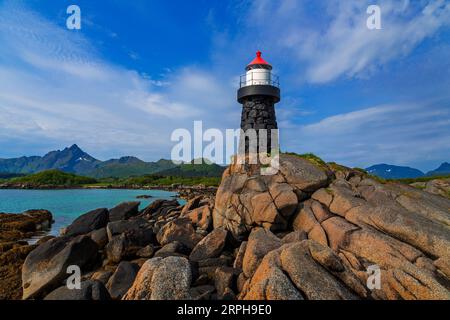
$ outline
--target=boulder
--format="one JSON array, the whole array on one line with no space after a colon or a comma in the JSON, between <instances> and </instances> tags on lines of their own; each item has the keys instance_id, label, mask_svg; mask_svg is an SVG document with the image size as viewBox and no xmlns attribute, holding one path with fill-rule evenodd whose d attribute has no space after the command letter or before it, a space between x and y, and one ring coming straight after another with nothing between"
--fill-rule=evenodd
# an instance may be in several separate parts
<instances>
[{"instance_id":1,"label":"boulder","mask_svg":"<svg viewBox=\"0 0 450 320\"><path fill-rule=\"evenodd\" d=\"M212 226L212 213L210 208L208 205L204 205L204 206L197 208L194 209L181 214L181 217L185 217L189 218L194 226L199 228L203 230L210 230Z\"/></svg>"},{"instance_id":2,"label":"boulder","mask_svg":"<svg viewBox=\"0 0 450 320\"><path fill-rule=\"evenodd\" d=\"M267 253L280 247L282 244L281 240L269 231L262 228L254 228L250 234L246 248L243 260L243 266L242 268L244 273L247 278L251 277L257 268L264 257Z\"/></svg>"},{"instance_id":3,"label":"boulder","mask_svg":"<svg viewBox=\"0 0 450 320\"><path fill-rule=\"evenodd\" d=\"M281 174L286 180L288 184L302 191L309 192L313 192L320 188L328 185L330 178L330 174L329 169L312 162L308 160L295 155L280 155L280 170Z\"/></svg>"},{"instance_id":4,"label":"boulder","mask_svg":"<svg viewBox=\"0 0 450 320\"><path fill-rule=\"evenodd\" d=\"M228 232L221 228L219 228L214 230L199 242L197 244L193 249L189 257L190 260L199 262L198 261L210 258L214 258L219 256L225 246Z\"/></svg>"},{"instance_id":5,"label":"boulder","mask_svg":"<svg viewBox=\"0 0 450 320\"><path fill-rule=\"evenodd\" d=\"M190 219L184 218L179 218L168 223L163 226L159 231L157 235L157 239L160 244L164 246L164 245L174 241L178 241L190 249L194 248L197 243L202 239L202 236L195 232Z\"/></svg>"},{"instance_id":6,"label":"boulder","mask_svg":"<svg viewBox=\"0 0 450 320\"><path fill-rule=\"evenodd\" d=\"M172 242L165 245L154 254L155 257L160 257L164 258L170 256L181 256L186 257L191 251L191 249L190 249L183 244L177 241Z\"/></svg>"},{"instance_id":7,"label":"boulder","mask_svg":"<svg viewBox=\"0 0 450 320\"><path fill-rule=\"evenodd\" d=\"M31 252L27 257L22 268L23 299L34 298L40 297L61 285L64 279L68 278L67 268L71 265L76 265L82 269L88 266L97 258L98 245L88 236L79 236L73 239L65 237L63 238L55 238L44 243Z\"/></svg>"},{"instance_id":8,"label":"boulder","mask_svg":"<svg viewBox=\"0 0 450 320\"><path fill-rule=\"evenodd\" d=\"M68 226L65 232L65 236L74 236L86 234L94 230L100 229L106 226L108 222L109 216L108 210L103 208L104 209L97 209L84 214L77 218L72 224Z\"/></svg>"},{"instance_id":9,"label":"boulder","mask_svg":"<svg viewBox=\"0 0 450 320\"><path fill-rule=\"evenodd\" d=\"M192 277L191 267L189 262L186 258L170 256L172 257L162 258L158 257L150 259L142 266L132 286L122 299L126 300L182 300L191 299L190 288Z\"/></svg>"},{"instance_id":10,"label":"boulder","mask_svg":"<svg viewBox=\"0 0 450 320\"><path fill-rule=\"evenodd\" d=\"M154 233L150 231L151 227L149 223L144 219L138 218L133 220L122 220L110 222L108 223L106 228L109 241L111 241L114 236L121 234L125 232L134 231L146 230L147 228L149 233ZM148 240L151 241L152 239Z\"/></svg>"},{"instance_id":11,"label":"boulder","mask_svg":"<svg viewBox=\"0 0 450 320\"><path fill-rule=\"evenodd\" d=\"M171 212L180 210L180 206L177 200L166 200L158 199L152 203L141 212L141 215L146 217L149 219L156 219L160 217L164 217L170 214Z\"/></svg>"},{"instance_id":12,"label":"boulder","mask_svg":"<svg viewBox=\"0 0 450 320\"><path fill-rule=\"evenodd\" d=\"M115 236L110 241L105 248L107 259L112 263L118 263L125 259L132 259L137 256L137 252L147 245L151 244L152 240L154 239L154 235L152 229L145 229L143 230L140 229L136 230L130 230Z\"/></svg>"},{"instance_id":13,"label":"boulder","mask_svg":"<svg viewBox=\"0 0 450 320\"><path fill-rule=\"evenodd\" d=\"M138 270L137 265L131 263L126 261L121 261L116 270L107 283L106 287L111 295L112 299L121 299L123 295L127 292L132 285L136 277Z\"/></svg>"},{"instance_id":14,"label":"boulder","mask_svg":"<svg viewBox=\"0 0 450 320\"><path fill-rule=\"evenodd\" d=\"M109 210L109 221L111 222L113 221L126 220L132 217L137 215L139 212L139 208L140 202L124 202Z\"/></svg>"},{"instance_id":15,"label":"boulder","mask_svg":"<svg viewBox=\"0 0 450 320\"><path fill-rule=\"evenodd\" d=\"M297 242L302 241L307 239L308 235L305 231L304 231L296 230L298 231L294 231L287 234L282 238L282 242L283 244Z\"/></svg>"},{"instance_id":16,"label":"boulder","mask_svg":"<svg viewBox=\"0 0 450 320\"><path fill-rule=\"evenodd\" d=\"M203 197L201 196L197 196L187 201L187 202L184 206L181 212L181 216L184 216L186 213L190 211L198 208L201 200L202 200Z\"/></svg>"},{"instance_id":17,"label":"boulder","mask_svg":"<svg viewBox=\"0 0 450 320\"><path fill-rule=\"evenodd\" d=\"M230 292L227 291L231 290L233 293L233 289L236 290L236 279L239 273L234 268L230 267L220 267L216 269L214 279L218 297L219 299L223 299L225 296L229 296Z\"/></svg>"},{"instance_id":18,"label":"boulder","mask_svg":"<svg viewBox=\"0 0 450 320\"><path fill-rule=\"evenodd\" d=\"M235 260L233 264L233 268L237 269L242 271L243 265L243 261L245 253L247 246L247 241L243 241L237 250Z\"/></svg>"},{"instance_id":19,"label":"boulder","mask_svg":"<svg viewBox=\"0 0 450 320\"><path fill-rule=\"evenodd\" d=\"M150 244L137 251L136 255L141 258L150 258L154 255L155 249L153 245Z\"/></svg>"},{"instance_id":20,"label":"boulder","mask_svg":"<svg viewBox=\"0 0 450 320\"><path fill-rule=\"evenodd\" d=\"M112 271L104 270L100 270L95 272L94 272L91 278L91 280L95 280L99 281L105 285L106 285L109 279L112 275L113 273Z\"/></svg>"},{"instance_id":21,"label":"boulder","mask_svg":"<svg viewBox=\"0 0 450 320\"><path fill-rule=\"evenodd\" d=\"M102 229L95 230L89 233L89 235L94 242L96 243L99 248L99 249L103 249L105 247L109 240L108 239L106 228L100 228Z\"/></svg>"},{"instance_id":22,"label":"boulder","mask_svg":"<svg viewBox=\"0 0 450 320\"><path fill-rule=\"evenodd\" d=\"M81 282L81 289L70 289L66 286L62 286L48 294L44 299L45 300L102 300L110 300L111 298L103 283L99 281L88 280Z\"/></svg>"},{"instance_id":23,"label":"boulder","mask_svg":"<svg viewBox=\"0 0 450 320\"><path fill-rule=\"evenodd\" d=\"M278 249L272 251L266 255L250 280L248 287L241 294L241 298L248 300L259 300L263 299L276 300L296 300L300 299L317 300L326 300L357 299L357 295L351 290L341 281L351 274L342 264L337 256L324 246L309 240L292 243L284 245ZM320 250L328 250L325 255L325 259L318 259L324 256L324 253L318 257L311 253L311 247L315 247L313 252L320 252ZM345 273L345 276L336 277L331 273Z\"/></svg>"}]
</instances>

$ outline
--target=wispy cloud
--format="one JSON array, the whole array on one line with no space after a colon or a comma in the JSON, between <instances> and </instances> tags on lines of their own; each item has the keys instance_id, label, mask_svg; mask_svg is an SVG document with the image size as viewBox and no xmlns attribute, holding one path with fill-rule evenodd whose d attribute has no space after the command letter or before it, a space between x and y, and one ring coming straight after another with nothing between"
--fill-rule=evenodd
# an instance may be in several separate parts
<instances>
[{"instance_id":1,"label":"wispy cloud","mask_svg":"<svg viewBox=\"0 0 450 320\"><path fill-rule=\"evenodd\" d=\"M188 67L168 74L164 82L156 83L149 76L106 62L82 34L59 27L23 6L18 7L12 2L6 1L0 8L0 81L0 142L3 156L13 154L17 143L24 141L29 143L26 153L39 153L76 142L97 156L106 157L133 154L150 160L170 155L171 146L170 135L173 129L187 126L195 120L205 120L211 126L222 128L238 122L238 111L230 112L227 86L215 86L215 76L207 71ZM229 115L219 118L215 117L219 112Z\"/></svg>"},{"instance_id":2,"label":"wispy cloud","mask_svg":"<svg viewBox=\"0 0 450 320\"><path fill-rule=\"evenodd\" d=\"M447 101L432 101L419 103L415 102L403 104L377 106L343 114L332 116L315 123L298 127L287 134L285 147L290 150L301 150L315 153L330 161L334 161L351 166L365 167L377 163L389 163L403 165L415 165L420 168L431 169L449 156L450 148L450 109Z\"/></svg>"},{"instance_id":3,"label":"wispy cloud","mask_svg":"<svg viewBox=\"0 0 450 320\"><path fill-rule=\"evenodd\" d=\"M381 7L382 30L369 30L365 24L369 16L365 11L374 2L369 0L345 1L334 0L330 1L301 1L285 0L279 1L261 0L253 2L248 12L247 27L249 34L259 37L258 41L278 52L283 56L293 58L289 61L298 61L305 69L305 80L314 83L326 83L342 77L348 78L357 77L367 78L371 73L392 60L406 55L426 39L433 36L441 28L450 26L450 2L443 0L415 1L405 0L401 1L381 0L375 3Z\"/></svg>"}]
</instances>

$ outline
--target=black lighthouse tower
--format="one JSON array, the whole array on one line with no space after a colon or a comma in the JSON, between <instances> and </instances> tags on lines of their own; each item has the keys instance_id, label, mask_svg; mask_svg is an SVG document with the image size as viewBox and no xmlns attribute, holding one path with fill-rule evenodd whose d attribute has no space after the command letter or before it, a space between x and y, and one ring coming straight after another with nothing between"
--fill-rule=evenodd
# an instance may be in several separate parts
<instances>
[{"instance_id":1,"label":"black lighthouse tower","mask_svg":"<svg viewBox=\"0 0 450 320\"><path fill-rule=\"evenodd\" d=\"M240 87L237 93L237 101L243 105L241 121L241 128L245 136L241 136L241 149L244 145L242 139L245 139L245 154L252 150L249 147L249 140L251 135L246 134L250 128L255 130L258 141L257 144L256 152L267 151L268 154L272 151L271 144L273 138L278 139L278 130L275 112L275 103L280 102L280 90L278 77L272 74L272 66L261 57L261 52L257 51L255 59L246 67L246 74L240 77ZM264 133L267 137L265 143L267 148L262 148L260 136ZM242 154L244 150L240 149Z\"/></svg>"}]
</instances>

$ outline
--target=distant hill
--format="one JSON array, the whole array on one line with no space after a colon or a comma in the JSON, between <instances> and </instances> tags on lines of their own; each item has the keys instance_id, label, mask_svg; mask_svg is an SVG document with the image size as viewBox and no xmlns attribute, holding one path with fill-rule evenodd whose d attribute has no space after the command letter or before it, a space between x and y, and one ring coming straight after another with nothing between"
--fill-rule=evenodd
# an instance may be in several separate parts
<instances>
[{"instance_id":1,"label":"distant hill","mask_svg":"<svg viewBox=\"0 0 450 320\"><path fill-rule=\"evenodd\" d=\"M49 170L25 176L24 177L14 178L8 181L8 184L15 185L23 184L30 186L54 186L69 187L80 186L86 184L90 184L98 182L95 179L87 177L79 176L74 174L68 173L63 172L59 170Z\"/></svg>"},{"instance_id":2,"label":"distant hill","mask_svg":"<svg viewBox=\"0 0 450 320\"><path fill-rule=\"evenodd\" d=\"M371 174L385 179L393 179L414 178L421 177L425 175L423 172L417 169L409 167L384 164L378 164L373 166L366 168L366 171Z\"/></svg>"},{"instance_id":3,"label":"distant hill","mask_svg":"<svg viewBox=\"0 0 450 320\"><path fill-rule=\"evenodd\" d=\"M172 161L163 159L156 162L146 162L134 157L123 157L119 159L113 159L100 163L94 168L83 173L87 176L98 178L116 177L121 178L135 176L139 176L149 174L158 173L162 171L176 167L176 166Z\"/></svg>"},{"instance_id":4,"label":"distant hill","mask_svg":"<svg viewBox=\"0 0 450 320\"><path fill-rule=\"evenodd\" d=\"M428 172L427 175L428 176L438 176L449 175L450 173L450 163L446 162L444 162L436 169Z\"/></svg>"},{"instance_id":5,"label":"distant hill","mask_svg":"<svg viewBox=\"0 0 450 320\"><path fill-rule=\"evenodd\" d=\"M165 176L192 177L221 177L226 167L221 166L216 164L210 164L204 163L202 164L182 164L177 166L173 168L158 172L158 175Z\"/></svg>"},{"instance_id":6,"label":"distant hill","mask_svg":"<svg viewBox=\"0 0 450 320\"><path fill-rule=\"evenodd\" d=\"M222 175L224 168L217 165L194 165L188 164L176 165L170 160L162 159L155 162L146 162L134 157L128 156L117 159L113 159L105 161L98 160L85 152L75 144L70 147L62 150L52 151L42 157L38 156L24 157L8 159L0 159L0 172L7 174L31 174L47 170L59 170L67 173L71 173L100 179L113 177L118 178L122 178L160 173L166 176L198 177L202 176L209 177L219 177Z\"/></svg>"}]
</instances>

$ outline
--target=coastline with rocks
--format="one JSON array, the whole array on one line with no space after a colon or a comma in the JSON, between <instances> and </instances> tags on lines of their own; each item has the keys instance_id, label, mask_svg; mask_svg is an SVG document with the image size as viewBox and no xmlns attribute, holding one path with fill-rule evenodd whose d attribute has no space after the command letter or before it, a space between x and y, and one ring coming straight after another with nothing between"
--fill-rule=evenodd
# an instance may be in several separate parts
<instances>
[{"instance_id":1,"label":"coastline with rocks","mask_svg":"<svg viewBox=\"0 0 450 320\"><path fill-rule=\"evenodd\" d=\"M0 259L9 262L16 274L7 278L1 272L2 299L93 300L172 300L177 299L200 300L221 300L386 299L391 300L410 299L429 300L450 298L450 200L445 197L399 183L380 183L363 172L334 164L322 164L293 155L280 156L280 171L272 176L260 175L260 165L230 165L225 172L217 192L202 194L202 190L186 193L187 204L181 206L177 200L157 200L139 211L139 202L125 202L111 209L97 209L80 216L57 237L45 237L32 246L20 241L38 230L49 217L47 213L33 216L35 226L23 229L17 224L17 235L8 239L4 236L11 226L2 222L0 239L7 241ZM71 264L81 268L81 290L69 290L65 284L70 274L66 271ZM381 272L381 287L372 289L367 286L370 266L376 266ZM5 286L5 280L21 279L20 284ZM24 212L24 221L31 215Z\"/></svg>"}]
</instances>

